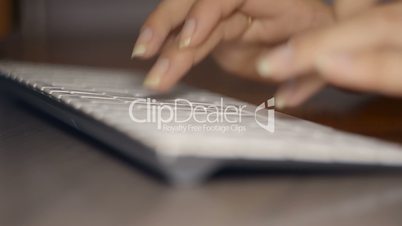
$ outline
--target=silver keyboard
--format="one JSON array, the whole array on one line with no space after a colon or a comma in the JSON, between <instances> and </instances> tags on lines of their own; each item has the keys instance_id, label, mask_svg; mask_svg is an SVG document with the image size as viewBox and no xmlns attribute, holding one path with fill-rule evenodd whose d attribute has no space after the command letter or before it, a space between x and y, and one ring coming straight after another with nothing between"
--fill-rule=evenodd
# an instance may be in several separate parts
<instances>
[{"instance_id":1,"label":"silver keyboard","mask_svg":"<svg viewBox=\"0 0 402 226\"><path fill-rule=\"evenodd\" d=\"M274 119L274 132L267 131L257 123L257 118L265 120L268 111L273 111L268 109L256 113L256 106L201 89L180 85L171 93L164 95L156 94L142 87L141 72L111 70L65 66L56 66L11 62L0 62L0 78L32 92L37 96L50 103L56 103L74 113L65 115L61 113L49 112L49 108L31 98L28 101L78 129L136 158L146 152L152 152L152 156L145 161L162 171L173 171L167 175L186 179L200 177L201 173L195 173L196 169L216 168L220 163L228 164L232 161L264 162L268 165L273 162L327 164L402 166L402 149L399 145L343 132L276 112ZM180 119L187 119L185 124L170 120L162 123L157 120L144 122L133 121L133 116L146 119L152 107L158 108L162 106L175 107L174 116ZM75 114L88 118L137 143L142 144L145 150L138 150L138 147L127 145L120 147L117 138L112 138L91 127L87 122L75 117ZM236 123L226 121L199 123L199 121L205 121L209 111L233 119ZM172 115L170 111L160 111L158 117L165 119ZM236 110L242 106L245 107L240 115ZM187 100L189 103L183 101L177 104L178 99ZM181 167L162 167L179 165ZM188 117L192 114L198 117Z\"/></svg>"}]
</instances>

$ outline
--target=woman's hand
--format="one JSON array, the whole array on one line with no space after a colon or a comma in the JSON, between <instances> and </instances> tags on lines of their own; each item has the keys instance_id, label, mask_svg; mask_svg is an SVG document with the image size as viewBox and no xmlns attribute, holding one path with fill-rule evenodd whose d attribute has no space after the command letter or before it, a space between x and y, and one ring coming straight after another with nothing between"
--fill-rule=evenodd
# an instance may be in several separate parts
<instances>
[{"instance_id":1,"label":"woman's hand","mask_svg":"<svg viewBox=\"0 0 402 226\"><path fill-rule=\"evenodd\" d=\"M372 0L348 1L354 4L354 7L347 7L346 0L337 2L338 22L331 26L296 36L290 40L288 44L269 52L261 58L259 64L260 74L271 80L284 81L291 79L301 79L306 72L318 71L324 80L335 85L356 90L369 91L396 96L402 96L402 34L401 30L402 24L402 2L379 4Z\"/></svg>"},{"instance_id":2,"label":"woman's hand","mask_svg":"<svg viewBox=\"0 0 402 226\"><path fill-rule=\"evenodd\" d=\"M235 74L246 76L250 78L261 79L258 75L255 65L261 54L270 50L272 46L287 41L289 37L302 31L326 25L332 22L331 9L319 0L184 0L163 0L146 21L141 31L133 52L133 57L149 58L160 52L160 56L156 63L145 80L145 85L150 88L161 91L168 90L194 65L212 53L217 62L225 69ZM296 83L303 84L314 79L307 77ZM175 32L181 27L181 31Z\"/></svg>"}]
</instances>

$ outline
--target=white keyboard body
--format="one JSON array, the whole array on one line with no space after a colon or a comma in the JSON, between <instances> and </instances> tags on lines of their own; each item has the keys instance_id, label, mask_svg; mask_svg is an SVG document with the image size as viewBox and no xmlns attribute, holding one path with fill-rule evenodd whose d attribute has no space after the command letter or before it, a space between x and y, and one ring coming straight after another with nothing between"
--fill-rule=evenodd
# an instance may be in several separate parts
<instances>
[{"instance_id":1,"label":"white keyboard body","mask_svg":"<svg viewBox=\"0 0 402 226\"><path fill-rule=\"evenodd\" d=\"M402 166L402 149L400 145L335 130L330 128L275 112L275 132L269 132L258 125L255 119L255 106L207 91L180 85L171 94L164 96L156 96L142 87L142 77L134 74L140 72L110 70L64 66L56 66L11 62L0 62L0 81L10 89L9 84L14 84L13 91L32 104L81 131L120 151L129 157L143 162L175 181L198 181L221 166L246 162L250 165L300 164L304 166L313 165L394 166ZM134 122L129 113L133 100L155 97L155 102L152 106L171 106L173 102L179 98L188 100L195 105L208 106L219 106L223 100L224 106L246 106L240 121L234 125L220 122L206 127L192 119L184 123L167 122L161 130L156 123L148 122L144 123ZM130 110L136 115L145 116L149 107L145 104L138 104ZM177 112L178 118L188 116L190 110L185 106ZM224 133L221 128L231 128Z\"/></svg>"}]
</instances>

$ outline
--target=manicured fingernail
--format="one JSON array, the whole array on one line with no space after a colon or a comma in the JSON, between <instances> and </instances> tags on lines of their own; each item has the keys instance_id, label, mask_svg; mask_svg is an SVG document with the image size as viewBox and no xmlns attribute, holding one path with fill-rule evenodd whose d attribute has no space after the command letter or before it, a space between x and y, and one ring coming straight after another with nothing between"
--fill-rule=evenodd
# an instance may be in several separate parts
<instances>
[{"instance_id":1,"label":"manicured fingernail","mask_svg":"<svg viewBox=\"0 0 402 226\"><path fill-rule=\"evenodd\" d=\"M143 84L145 88L146 87L151 89L155 89L159 87L162 77L166 74L168 70L170 65L169 60L165 58L160 58L162 59L159 59L151 70L149 74L145 80Z\"/></svg>"},{"instance_id":2,"label":"manicured fingernail","mask_svg":"<svg viewBox=\"0 0 402 226\"><path fill-rule=\"evenodd\" d=\"M190 46L196 27L196 22L194 19L190 19L186 21L183 27L182 32L180 36L179 44L179 48L186 48Z\"/></svg>"},{"instance_id":3,"label":"manicured fingernail","mask_svg":"<svg viewBox=\"0 0 402 226\"><path fill-rule=\"evenodd\" d=\"M263 59L261 60L257 63L257 71L261 77L269 77L269 76L271 73L270 66L269 62Z\"/></svg>"},{"instance_id":4,"label":"manicured fingernail","mask_svg":"<svg viewBox=\"0 0 402 226\"><path fill-rule=\"evenodd\" d=\"M283 84L279 89L276 95L275 96L276 104L276 108L279 109L283 109L289 106L289 103L291 106L293 96L294 96L297 91L297 89L296 84L297 84L295 79L292 79Z\"/></svg>"},{"instance_id":5,"label":"manicured fingernail","mask_svg":"<svg viewBox=\"0 0 402 226\"><path fill-rule=\"evenodd\" d=\"M147 51L148 45L151 39L153 34L151 29L147 28L146 28L141 31L139 36L133 49L131 57L132 58L144 56Z\"/></svg>"},{"instance_id":6,"label":"manicured fingernail","mask_svg":"<svg viewBox=\"0 0 402 226\"><path fill-rule=\"evenodd\" d=\"M281 72L285 70L292 63L293 55L293 51L289 44L279 47L268 54L260 58L260 59L257 63L257 71L261 77L266 78L270 77L274 74L280 73Z\"/></svg>"},{"instance_id":7,"label":"manicured fingernail","mask_svg":"<svg viewBox=\"0 0 402 226\"><path fill-rule=\"evenodd\" d=\"M160 77L149 77L151 78L147 78L144 82L143 86L149 88L154 89L158 87L160 83Z\"/></svg>"},{"instance_id":8,"label":"manicured fingernail","mask_svg":"<svg viewBox=\"0 0 402 226\"><path fill-rule=\"evenodd\" d=\"M132 55L131 57L133 58L144 55L146 52L146 45L140 44L138 45L136 45L133 50Z\"/></svg>"},{"instance_id":9,"label":"manicured fingernail","mask_svg":"<svg viewBox=\"0 0 402 226\"><path fill-rule=\"evenodd\" d=\"M275 97L276 105L275 104L276 108L281 110L285 108L286 104L285 98L284 100L282 97L278 96Z\"/></svg>"},{"instance_id":10,"label":"manicured fingernail","mask_svg":"<svg viewBox=\"0 0 402 226\"><path fill-rule=\"evenodd\" d=\"M325 55L321 56L317 59L315 63L318 70L319 71L324 75L329 73L342 74L349 74L350 72L352 61L351 56L346 54L328 54L330 55Z\"/></svg>"}]
</instances>

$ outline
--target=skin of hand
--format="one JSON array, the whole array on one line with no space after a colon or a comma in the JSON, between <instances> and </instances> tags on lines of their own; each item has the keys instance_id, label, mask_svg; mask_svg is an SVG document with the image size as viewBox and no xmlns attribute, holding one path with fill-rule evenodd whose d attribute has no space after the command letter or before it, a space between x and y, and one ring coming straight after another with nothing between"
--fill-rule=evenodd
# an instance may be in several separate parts
<instances>
[{"instance_id":1,"label":"skin of hand","mask_svg":"<svg viewBox=\"0 0 402 226\"><path fill-rule=\"evenodd\" d=\"M276 95L276 102L277 108L287 108L296 107L300 105L324 87L326 83L321 77L317 76L298 76L300 77L293 78L280 87ZM339 21L344 20L356 14L368 9L374 5L379 1L377 0L337 0L334 4L334 12L335 20ZM257 65L257 68L263 69L265 68ZM318 74L316 73L305 73L308 74Z\"/></svg>"},{"instance_id":2,"label":"skin of hand","mask_svg":"<svg viewBox=\"0 0 402 226\"><path fill-rule=\"evenodd\" d=\"M279 43L286 42L291 36L306 30L328 25L333 22L333 15L330 7L318 0L180 0L163 0L150 15L144 24L133 51L133 57L144 58L150 58L160 53L159 58L149 73L144 83L146 87L160 91L168 90L195 65L211 53L222 68L234 74L269 82L265 79L260 77L255 66L262 53L268 52ZM307 76L293 81L292 87L306 87L315 90L324 84L321 79L311 76ZM285 87L291 85L285 83Z\"/></svg>"},{"instance_id":3,"label":"skin of hand","mask_svg":"<svg viewBox=\"0 0 402 226\"><path fill-rule=\"evenodd\" d=\"M402 24L402 2L393 2L381 3L371 0L357 0L351 1L344 0L336 2L335 7L338 21L332 25L323 28L297 35L291 39L289 43L263 55L258 62L259 68L265 68L265 71L258 71L269 80L284 81L291 79L302 79L304 74L309 71L318 71L323 79L329 83L346 88L379 93L394 96L402 96L402 32L399 32Z\"/></svg>"}]
</instances>

